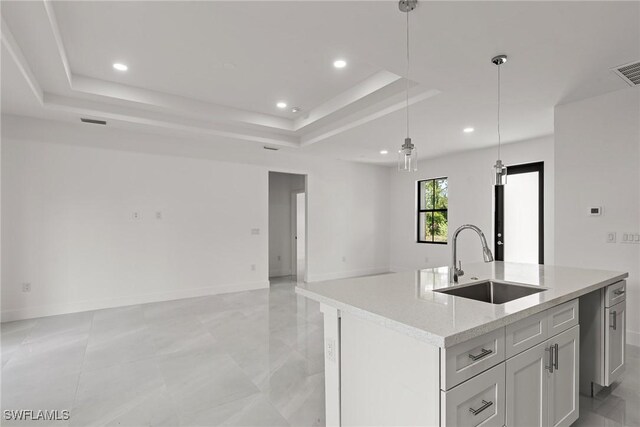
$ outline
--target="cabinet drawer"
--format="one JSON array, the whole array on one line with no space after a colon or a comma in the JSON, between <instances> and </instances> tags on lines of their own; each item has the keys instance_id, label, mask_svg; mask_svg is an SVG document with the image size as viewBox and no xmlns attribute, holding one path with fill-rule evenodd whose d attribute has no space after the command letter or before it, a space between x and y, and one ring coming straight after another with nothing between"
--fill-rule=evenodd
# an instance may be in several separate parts
<instances>
[{"instance_id":1,"label":"cabinet drawer","mask_svg":"<svg viewBox=\"0 0 640 427\"><path fill-rule=\"evenodd\" d=\"M607 287L605 293L605 307L610 307L623 301L626 299L626 281L622 281Z\"/></svg>"},{"instance_id":2,"label":"cabinet drawer","mask_svg":"<svg viewBox=\"0 0 640 427\"><path fill-rule=\"evenodd\" d=\"M441 390L447 390L505 360L505 352L504 327L448 348L443 349L441 353Z\"/></svg>"},{"instance_id":3,"label":"cabinet drawer","mask_svg":"<svg viewBox=\"0 0 640 427\"><path fill-rule=\"evenodd\" d=\"M547 320L548 314L547 310L543 312L533 315L512 324L506 326L505 337L506 357L509 358L546 340L548 336L548 322Z\"/></svg>"},{"instance_id":4,"label":"cabinet drawer","mask_svg":"<svg viewBox=\"0 0 640 427\"><path fill-rule=\"evenodd\" d=\"M505 364L501 363L493 368L448 391L441 391L441 426L486 426L505 426Z\"/></svg>"},{"instance_id":5,"label":"cabinet drawer","mask_svg":"<svg viewBox=\"0 0 640 427\"><path fill-rule=\"evenodd\" d=\"M578 324L579 322L579 299L575 299L568 302L552 308L546 311L547 313L548 327L548 336L551 337L560 333Z\"/></svg>"}]
</instances>

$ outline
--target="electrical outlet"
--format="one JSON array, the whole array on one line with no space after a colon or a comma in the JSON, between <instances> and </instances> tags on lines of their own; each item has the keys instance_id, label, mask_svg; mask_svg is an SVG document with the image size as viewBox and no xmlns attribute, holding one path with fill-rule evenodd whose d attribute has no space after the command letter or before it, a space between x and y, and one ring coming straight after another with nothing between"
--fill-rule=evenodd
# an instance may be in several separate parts
<instances>
[{"instance_id":1,"label":"electrical outlet","mask_svg":"<svg viewBox=\"0 0 640 427\"><path fill-rule=\"evenodd\" d=\"M141 215L140 212L136 211L134 213L133 211L132 218L134 220L139 220L141 219Z\"/></svg>"},{"instance_id":2,"label":"electrical outlet","mask_svg":"<svg viewBox=\"0 0 640 427\"><path fill-rule=\"evenodd\" d=\"M281 261L281 257L279 254L277 257L278 262L279 261Z\"/></svg>"},{"instance_id":3,"label":"electrical outlet","mask_svg":"<svg viewBox=\"0 0 640 427\"><path fill-rule=\"evenodd\" d=\"M156 214L156 218L157 220L161 220L162 218L162 213L161 211L157 211Z\"/></svg>"},{"instance_id":4,"label":"electrical outlet","mask_svg":"<svg viewBox=\"0 0 640 427\"><path fill-rule=\"evenodd\" d=\"M251 230L251 234L254 235L259 235L260 233L260 229L258 228L252 228Z\"/></svg>"},{"instance_id":5,"label":"electrical outlet","mask_svg":"<svg viewBox=\"0 0 640 427\"><path fill-rule=\"evenodd\" d=\"M634 244L640 244L640 233L636 233L630 232L628 233L623 233L621 243Z\"/></svg>"},{"instance_id":6,"label":"electrical outlet","mask_svg":"<svg viewBox=\"0 0 640 427\"><path fill-rule=\"evenodd\" d=\"M621 243L634 244L640 244L640 234L631 232L627 232L629 233L623 233L622 236Z\"/></svg>"},{"instance_id":7,"label":"electrical outlet","mask_svg":"<svg viewBox=\"0 0 640 427\"><path fill-rule=\"evenodd\" d=\"M608 232L607 235L607 243L616 243L617 237L617 233L615 232Z\"/></svg>"},{"instance_id":8,"label":"electrical outlet","mask_svg":"<svg viewBox=\"0 0 640 427\"><path fill-rule=\"evenodd\" d=\"M253 264L251 266L251 271L256 271L256 266L257 265Z\"/></svg>"},{"instance_id":9,"label":"electrical outlet","mask_svg":"<svg viewBox=\"0 0 640 427\"><path fill-rule=\"evenodd\" d=\"M28 293L31 292L31 283L23 283L22 286L22 292Z\"/></svg>"},{"instance_id":10,"label":"electrical outlet","mask_svg":"<svg viewBox=\"0 0 640 427\"><path fill-rule=\"evenodd\" d=\"M346 256L343 256L342 258L342 262L346 262L347 261Z\"/></svg>"}]
</instances>

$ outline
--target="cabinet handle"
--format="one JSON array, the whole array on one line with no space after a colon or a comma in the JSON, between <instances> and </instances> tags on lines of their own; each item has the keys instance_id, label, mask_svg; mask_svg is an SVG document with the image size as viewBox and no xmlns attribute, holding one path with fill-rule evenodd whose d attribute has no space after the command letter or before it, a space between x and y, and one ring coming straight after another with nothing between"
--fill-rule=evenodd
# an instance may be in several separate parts
<instances>
[{"instance_id":1,"label":"cabinet handle","mask_svg":"<svg viewBox=\"0 0 640 427\"><path fill-rule=\"evenodd\" d=\"M494 404L493 403L492 401L487 401L483 399L482 402L483 403L482 406L477 409L469 408L469 411L475 416L482 412Z\"/></svg>"},{"instance_id":2,"label":"cabinet handle","mask_svg":"<svg viewBox=\"0 0 640 427\"><path fill-rule=\"evenodd\" d=\"M610 327L614 330L618 329L617 328L617 319L616 312L615 310L610 313L610 314L612 318Z\"/></svg>"},{"instance_id":3,"label":"cabinet handle","mask_svg":"<svg viewBox=\"0 0 640 427\"><path fill-rule=\"evenodd\" d=\"M557 343L553 345L554 351L554 361L555 359L553 366L556 369L554 370L558 370L559 351L559 347Z\"/></svg>"},{"instance_id":4,"label":"cabinet handle","mask_svg":"<svg viewBox=\"0 0 640 427\"><path fill-rule=\"evenodd\" d=\"M622 295L625 294L625 290L619 289L613 292L614 294L620 296L618 295Z\"/></svg>"},{"instance_id":5,"label":"cabinet handle","mask_svg":"<svg viewBox=\"0 0 640 427\"><path fill-rule=\"evenodd\" d=\"M554 350L554 346L552 346L544 350L549 352L549 363L546 367L550 373L553 373L554 371L554 359L553 354Z\"/></svg>"},{"instance_id":6,"label":"cabinet handle","mask_svg":"<svg viewBox=\"0 0 640 427\"><path fill-rule=\"evenodd\" d=\"M493 350L489 349L486 349L482 348L482 350L479 354L475 355L471 354L468 355L471 360L476 361L483 358L492 353L493 353Z\"/></svg>"}]
</instances>

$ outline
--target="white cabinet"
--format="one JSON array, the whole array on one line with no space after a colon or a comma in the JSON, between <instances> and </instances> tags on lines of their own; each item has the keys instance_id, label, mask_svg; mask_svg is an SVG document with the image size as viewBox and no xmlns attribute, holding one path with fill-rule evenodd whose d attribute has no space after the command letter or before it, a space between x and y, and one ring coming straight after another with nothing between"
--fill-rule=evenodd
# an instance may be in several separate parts
<instances>
[{"instance_id":1,"label":"white cabinet","mask_svg":"<svg viewBox=\"0 0 640 427\"><path fill-rule=\"evenodd\" d=\"M549 376L549 425L556 427L569 426L578 419L579 411L578 391L579 385L578 379L579 373L579 325L551 338L549 343L553 350L553 368Z\"/></svg>"},{"instance_id":2,"label":"white cabinet","mask_svg":"<svg viewBox=\"0 0 640 427\"><path fill-rule=\"evenodd\" d=\"M504 410L505 400L505 365L502 363L447 391L441 391L441 425L446 426L464 426L503 427L505 422L505 414Z\"/></svg>"},{"instance_id":3,"label":"white cabinet","mask_svg":"<svg viewBox=\"0 0 640 427\"><path fill-rule=\"evenodd\" d=\"M620 281L605 288L580 297L580 323L581 327L580 346L580 389L583 394L594 394L594 384L604 387L609 386L624 374L626 356L625 352L626 312L626 281Z\"/></svg>"},{"instance_id":4,"label":"white cabinet","mask_svg":"<svg viewBox=\"0 0 640 427\"><path fill-rule=\"evenodd\" d=\"M513 426L519 425L532 427L537 426L546 426L548 422L548 406L547 401L548 397L547 388L548 379L549 347L548 343L542 343L506 361L506 426Z\"/></svg>"},{"instance_id":5,"label":"white cabinet","mask_svg":"<svg viewBox=\"0 0 640 427\"><path fill-rule=\"evenodd\" d=\"M507 358L512 357L533 346L545 341L549 337L548 330L549 322L546 310L506 326L505 331L505 345Z\"/></svg>"},{"instance_id":6,"label":"white cabinet","mask_svg":"<svg viewBox=\"0 0 640 427\"><path fill-rule=\"evenodd\" d=\"M605 383L610 384L621 376L625 368L625 349L626 341L625 337L626 323L626 300L606 309L606 322L605 345L606 352L605 357Z\"/></svg>"},{"instance_id":7,"label":"white cabinet","mask_svg":"<svg viewBox=\"0 0 640 427\"><path fill-rule=\"evenodd\" d=\"M569 426L578 419L578 405L579 326L575 326L559 334L547 341L525 351L506 361L506 426Z\"/></svg>"},{"instance_id":8,"label":"white cabinet","mask_svg":"<svg viewBox=\"0 0 640 427\"><path fill-rule=\"evenodd\" d=\"M441 390L447 390L469 379L495 365L505 360L505 339L504 328L502 328L442 350L440 363L441 365Z\"/></svg>"}]
</instances>

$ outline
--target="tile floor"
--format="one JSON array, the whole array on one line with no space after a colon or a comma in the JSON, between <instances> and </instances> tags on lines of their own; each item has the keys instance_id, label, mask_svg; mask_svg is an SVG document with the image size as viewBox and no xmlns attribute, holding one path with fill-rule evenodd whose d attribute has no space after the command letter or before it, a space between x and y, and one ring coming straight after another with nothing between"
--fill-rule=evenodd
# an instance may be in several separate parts
<instances>
[{"instance_id":1,"label":"tile floor","mask_svg":"<svg viewBox=\"0 0 640 427\"><path fill-rule=\"evenodd\" d=\"M71 419L54 425L86 426L123 425L209 426L214 425L271 426L305 426L324 425L324 394L322 317L317 303L295 295L292 281L276 280L270 289L118 308L1 324L2 368L1 409L70 409ZM45 426L52 423L35 422L31 425ZM3 420L2 425L13 425Z\"/></svg>"},{"instance_id":2,"label":"tile floor","mask_svg":"<svg viewBox=\"0 0 640 427\"><path fill-rule=\"evenodd\" d=\"M322 344L322 318L317 304L295 295L290 279L274 280L270 289L118 308L2 324L0 346L2 351L1 394L1 409L70 409L71 419L54 425L85 426L203 426L223 425L246 426L305 426L324 425L324 384ZM581 396L581 417L575 426L640 426L640 349L629 346L627 374L622 382L602 391L593 399ZM52 423L33 422L32 425L44 426ZM2 420L2 426L13 424Z\"/></svg>"},{"instance_id":3,"label":"tile floor","mask_svg":"<svg viewBox=\"0 0 640 427\"><path fill-rule=\"evenodd\" d=\"M603 389L593 398L580 395L580 419L572 426L577 427L617 427L621 426L634 427L640 426L640 347L627 345L627 366L623 380Z\"/></svg>"}]
</instances>

